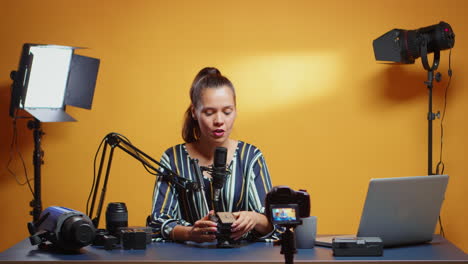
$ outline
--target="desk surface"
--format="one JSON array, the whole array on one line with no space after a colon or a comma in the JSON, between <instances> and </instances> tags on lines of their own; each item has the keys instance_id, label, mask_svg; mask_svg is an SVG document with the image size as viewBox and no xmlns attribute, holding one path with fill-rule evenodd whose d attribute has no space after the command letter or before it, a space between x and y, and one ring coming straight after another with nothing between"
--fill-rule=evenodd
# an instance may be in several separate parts
<instances>
[{"instance_id":1,"label":"desk surface","mask_svg":"<svg viewBox=\"0 0 468 264\"><path fill-rule=\"evenodd\" d=\"M151 243L146 250L129 250L115 249L110 251L90 246L82 248L79 253L74 254L52 253L38 250L36 246L31 246L27 238L16 245L0 254L0 263L45 262L70 263L113 263L118 262L141 263L188 263L192 264L199 263L239 263L243 264L252 263L284 263L284 256L280 254L280 247L269 243L254 243L242 245L238 248L228 249L217 248L212 244ZM435 236L431 243L412 246L384 249L384 256L380 257L333 257L331 249L317 246L312 249L298 249L298 253L294 257L294 263L300 263L308 262L315 263L325 262L340 263L358 262L373 263L412 263L416 262L431 263L450 263L455 262L468 263L468 255L440 236Z\"/></svg>"}]
</instances>

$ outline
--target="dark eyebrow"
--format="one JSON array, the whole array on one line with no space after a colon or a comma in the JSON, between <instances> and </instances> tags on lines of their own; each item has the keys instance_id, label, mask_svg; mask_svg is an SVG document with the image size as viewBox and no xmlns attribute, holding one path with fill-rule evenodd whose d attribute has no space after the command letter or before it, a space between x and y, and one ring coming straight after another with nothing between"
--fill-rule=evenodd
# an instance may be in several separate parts
<instances>
[{"instance_id":1,"label":"dark eyebrow","mask_svg":"<svg viewBox=\"0 0 468 264\"><path fill-rule=\"evenodd\" d=\"M213 111L217 109L216 108L210 107L204 107L203 109L202 107L202 111L206 111L213 110Z\"/></svg>"},{"instance_id":2,"label":"dark eyebrow","mask_svg":"<svg viewBox=\"0 0 468 264\"><path fill-rule=\"evenodd\" d=\"M203 110L201 111L213 110L217 110L217 108L213 107L205 107L201 109ZM223 110L230 108L230 109L234 109L234 105L227 105L229 106L225 106L220 109Z\"/></svg>"}]
</instances>

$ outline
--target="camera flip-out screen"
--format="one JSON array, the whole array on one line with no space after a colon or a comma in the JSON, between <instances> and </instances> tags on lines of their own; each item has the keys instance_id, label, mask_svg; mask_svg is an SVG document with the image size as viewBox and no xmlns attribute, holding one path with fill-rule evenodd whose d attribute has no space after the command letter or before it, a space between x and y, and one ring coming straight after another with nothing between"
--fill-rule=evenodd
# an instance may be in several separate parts
<instances>
[{"instance_id":1,"label":"camera flip-out screen","mask_svg":"<svg viewBox=\"0 0 468 264\"><path fill-rule=\"evenodd\" d=\"M298 205L296 204L281 204L277 205L272 205L271 208L272 218L273 224L299 224L300 222L298 214Z\"/></svg>"}]
</instances>

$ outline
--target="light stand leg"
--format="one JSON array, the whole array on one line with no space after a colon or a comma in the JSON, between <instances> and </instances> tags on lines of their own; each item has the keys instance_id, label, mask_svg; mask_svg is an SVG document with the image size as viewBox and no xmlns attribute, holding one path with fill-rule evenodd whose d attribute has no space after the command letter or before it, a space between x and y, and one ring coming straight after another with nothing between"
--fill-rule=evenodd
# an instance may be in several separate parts
<instances>
[{"instance_id":1,"label":"light stand leg","mask_svg":"<svg viewBox=\"0 0 468 264\"><path fill-rule=\"evenodd\" d=\"M33 223L39 220L40 215L42 211L41 190L41 167L43 163L43 159L44 153L41 148L41 139L44 134L41 128L41 124L39 120L35 119L28 122L28 128L33 130L34 148L33 154L34 176L34 199L30 202L30 206L34 209L30 212L33 217Z\"/></svg>"}]
</instances>

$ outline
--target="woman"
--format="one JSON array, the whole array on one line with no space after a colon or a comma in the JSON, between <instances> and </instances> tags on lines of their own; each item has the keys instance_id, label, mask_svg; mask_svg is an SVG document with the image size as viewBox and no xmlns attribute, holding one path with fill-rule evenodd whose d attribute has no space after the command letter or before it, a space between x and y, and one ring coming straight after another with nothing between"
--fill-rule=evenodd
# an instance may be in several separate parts
<instances>
[{"instance_id":1,"label":"woman","mask_svg":"<svg viewBox=\"0 0 468 264\"><path fill-rule=\"evenodd\" d=\"M264 199L266 194L271 188L271 181L265 161L259 149L247 143L229 138L236 118L236 99L234 87L230 81L215 68L208 67L201 70L194 79L190 91L191 104L186 111L182 134L185 144L180 144L168 149L162 156L161 163L185 178L196 181L195 177L190 165L190 159L198 159L200 166L210 166L213 162L215 147L225 147L227 151L227 166L229 173L222 191L221 200L224 211L232 212L236 219L231 228L231 238L235 240L242 238L247 238L252 240L267 237L273 232L273 228L264 214ZM153 227L161 239L181 241L209 242L215 240L216 223L209 220L209 214L214 212L209 210L213 208L211 198L212 191L211 176L204 171L205 194L208 206L204 206L201 192L193 192L188 199L195 208L189 209L187 203L182 203L178 200L179 195L174 186L162 180L158 180L155 185L152 213L149 225ZM197 219L192 222L186 219Z\"/></svg>"}]
</instances>

